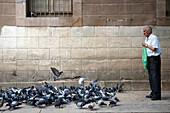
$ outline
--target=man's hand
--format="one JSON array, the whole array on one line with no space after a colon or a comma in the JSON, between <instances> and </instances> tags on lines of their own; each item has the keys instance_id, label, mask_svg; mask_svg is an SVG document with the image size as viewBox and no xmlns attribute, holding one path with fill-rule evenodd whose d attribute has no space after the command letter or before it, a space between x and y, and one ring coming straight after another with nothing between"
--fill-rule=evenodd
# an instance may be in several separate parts
<instances>
[{"instance_id":1,"label":"man's hand","mask_svg":"<svg viewBox=\"0 0 170 113\"><path fill-rule=\"evenodd\" d=\"M146 46L146 43L142 43L142 46Z\"/></svg>"}]
</instances>

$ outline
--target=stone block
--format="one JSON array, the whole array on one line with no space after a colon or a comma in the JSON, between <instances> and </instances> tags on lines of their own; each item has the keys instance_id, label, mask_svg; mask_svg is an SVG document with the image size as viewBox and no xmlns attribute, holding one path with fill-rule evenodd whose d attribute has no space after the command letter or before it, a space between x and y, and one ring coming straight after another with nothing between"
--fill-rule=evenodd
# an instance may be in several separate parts
<instances>
[{"instance_id":1,"label":"stone block","mask_svg":"<svg viewBox=\"0 0 170 113\"><path fill-rule=\"evenodd\" d=\"M50 59L53 60L57 60L61 58L60 55L60 50L58 49L50 49Z\"/></svg>"},{"instance_id":2,"label":"stone block","mask_svg":"<svg viewBox=\"0 0 170 113\"><path fill-rule=\"evenodd\" d=\"M132 80L133 78L132 74L132 70L120 70L120 80Z\"/></svg>"},{"instance_id":3,"label":"stone block","mask_svg":"<svg viewBox=\"0 0 170 113\"><path fill-rule=\"evenodd\" d=\"M19 88L26 88L32 86L32 82L16 82L16 87Z\"/></svg>"},{"instance_id":4,"label":"stone block","mask_svg":"<svg viewBox=\"0 0 170 113\"><path fill-rule=\"evenodd\" d=\"M131 37L108 37L108 47L113 48L111 47L115 48L119 47L120 48L125 47L129 48L128 47L130 48L132 44L131 43ZM126 39L126 44L125 42Z\"/></svg>"},{"instance_id":5,"label":"stone block","mask_svg":"<svg viewBox=\"0 0 170 113\"><path fill-rule=\"evenodd\" d=\"M96 75L96 71L92 71L82 70L81 72L76 75L83 77L87 77L88 80L86 81L90 80L93 80L98 78L97 73ZM89 86L89 81L88 84Z\"/></svg>"},{"instance_id":6,"label":"stone block","mask_svg":"<svg viewBox=\"0 0 170 113\"><path fill-rule=\"evenodd\" d=\"M161 58L165 59L168 58L169 54L168 56L168 48L161 48L162 54L161 53Z\"/></svg>"},{"instance_id":7,"label":"stone block","mask_svg":"<svg viewBox=\"0 0 170 113\"><path fill-rule=\"evenodd\" d=\"M119 49L117 48L97 48L96 51L96 59L117 59L119 56Z\"/></svg>"},{"instance_id":8,"label":"stone block","mask_svg":"<svg viewBox=\"0 0 170 113\"><path fill-rule=\"evenodd\" d=\"M51 36L51 31L50 33L49 27L27 27L28 36L35 36L33 37L38 36L48 37Z\"/></svg>"},{"instance_id":9,"label":"stone block","mask_svg":"<svg viewBox=\"0 0 170 113\"><path fill-rule=\"evenodd\" d=\"M16 48L17 43L16 38L0 38L0 48L6 48L4 49L11 48Z\"/></svg>"},{"instance_id":10,"label":"stone block","mask_svg":"<svg viewBox=\"0 0 170 113\"><path fill-rule=\"evenodd\" d=\"M70 32L70 27L55 27L57 28L52 28L50 29L52 33L52 36L55 37L69 37L71 35Z\"/></svg>"},{"instance_id":11,"label":"stone block","mask_svg":"<svg viewBox=\"0 0 170 113\"><path fill-rule=\"evenodd\" d=\"M40 60L39 63L39 70L47 70L51 71L50 67L54 67L58 69L60 69L61 64L60 60Z\"/></svg>"},{"instance_id":12,"label":"stone block","mask_svg":"<svg viewBox=\"0 0 170 113\"><path fill-rule=\"evenodd\" d=\"M82 61L80 60L62 60L61 63L61 70L82 70Z\"/></svg>"},{"instance_id":13,"label":"stone block","mask_svg":"<svg viewBox=\"0 0 170 113\"><path fill-rule=\"evenodd\" d=\"M131 67L132 63L133 62L129 59L119 59L115 60L108 60L107 63L107 69L109 70L122 69L132 69L132 65Z\"/></svg>"},{"instance_id":14,"label":"stone block","mask_svg":"<svg viewBox=\"0 0 170 113\"><path fill-rule=\"evenodd\" d=\"M142 47L142 43L146 42L145 41L145 37L144 36L142 37L132 37L132 47L137 48L141 48Z\"/></svg>"},{"instance_id":15,"label":"stone block","mask_svg":"<svg viewBox=\"0 0 170 113\"><path fill-rule=\"evenodd\" d=\"M132 55L133 57L132 58L138 59L142 58L142 48L132 48Z\"/></svg>"},{"instance_id":16,"label":"stone block","mask_svg":"<svg viewBox=\"0 0 170 113\"><path fill-rule=\"evenodd\" d=\"M71 52L71 58L74 59L95 59L95 50L93 49L72 49Z\"/></svg>"},{"instance_id":17,"label":"stone block","mask_svg":"<svg viewBox=\"0 0 170 113\"><path fill-rule=\"evenodd\" d=\"M29 78L30 78L28 82L40 82L52 80L52 76L51 76L49 71L44 71L34 70L30 70L32 71L28 71L28 74Z\"/></svg>"},{"instance_id":18,"label":"stone block","mask_svg":"<svg viewBox=\"0 0 170 113\"><path fill-rule=\"evenodd\" d=\"M64 81L64 86L68 87L73 86L80 86L78 82L79 81Z\"/></svg>"},{"instance_id":19,"label":"stone block","mask_svg":"<svg viewBox=\"0 0 170 113\"><path fill-rule=\"evenodd\" d=\"M29 49L38 48L38 38L34 37L35 38L30 37L32 38L18 38L17 41L17 48L22 49L20 48L25 49Z\"/></svg>"},{"instance_id":20,"label":"stone block","mask_svg":"<svg viewBox=\"0 0 170 113\"><path fill-rule=\"evenodd\" d=\"M84 4L83 7L83 15L93 15L94 13L94 9L93 4Z\"/></svg>"},{"instance_id":21,"label":"stone block","mask_svg":"<svg viewBox=\"0 0 170 113\"><path fill-rule=\"evenodd\" d=\"M35 33L36 35L37 37L37 35L44 36L42 35L46 33L45 32L49 32L47 31L46 30L43 34L41 34L37 33L36 34L34 30L33 33L30 33L34 25L34 29L35 27L36 31L40 31L42 33L43 32L43 28L45 30L47 27L45 29L43 27L47 26L51 26L50 23L51 22L49 18L45 18L37 17L35 18L25 18L25 20L21 20L21 21L25 21L25 26L29 27L31 30L28 30L28 35L31 36L35 36L32 34ZM36 29L40 27L42 29ZM49 35L49 34L45 34L47 35ZM54 22L53 24L55 24Z\"/></svg>"},{"instance_id":22,"label":"stone block","mask_svg":"<svg viewBox=\"0 0 170 113\"><path fill-rule=\"evenodd\" d=\"M92 15L83 15L83 26L100 26L108 24L107 23L107 21L105 20L107 20L106 17L106 16Z\"/></svg>"},{"instance_id":23,"label":"stone block","mask_svg":"<svg viewBox=\"0 0 170 113\"><path fill-rule=\"evenodd\" d=\"M131 17L132 20L131 25L131 26L138 25L136 26L143 25L154 25L155 26L156 25L156 21L153 20L156 18L156 14L155 13L145 14L137 14L133 13Z\"/></svg>"},{"instance_id":24,"label":"stone block","mask_svg":"<svg viewBox=\"0 0 170 113\"><path fill-rule=\"evenodd\" d=\"M2 22L2 25L11 26L15 26L16 24L16 16L14 15L4 15L1 22ZM10 32L8 35L12 36L10 33L12 32Z\"/></svg>"},{"instance_id":25,"label":"stone block","mask_svg":"<svg viewBox=\"0 0 170 113\"><path fill-rule=\"evenodd\" d=\"M103 4L102 6L101 15L118 15L119 13L119 5L117 4L105 4L107 5Z\"/></svg>"},{"instance_id":26,"label":"stone block","mask_svg":"<svg viewBox=\"0 0 170 113\"><path fill-rule=\"evenodd\" d=\"M138 80L134 80L136 81L131 81L131 90L134 91L134 90L137 91L149 91L150 90L149 83L148 81Z\"/></svg>"},{"instance_id":27,"label":"stone block","mask_svg":"<svg viewBox=\"0 0 170 113\"><path fill-rule=\"evenodd\" d=\"M70 47L75 48L81 48L82 46L82 38L80 37L70 37Z\"/></svg>"},{"instance_id":28,"label":"stone block","mask_svg":"<svg viewBox=\"0 0 170 113\"><path fill-rule=\"evenodd\" d=\"M0 71L7 71L8 69L8 71L12 70L16 70L16 61L14 60L15 61L9 60L0 60Z\"/></svg>"},{"instance_id":29,"label":"stone block","mask_svg":"<svg viewBox=\"0 0 170 113\"><path fill-rule=\"evenodd\" d=\"M29 49L28 52L28 59L33 60L41 60L39 59L44 60L48 60L50 56L50 52L49 49Z\"/></svg>"},{"instance_id":30,"label":"stone block","mask_svg":"<svg viewBox=\"0 0 170 113\"><path fill-rule=\"evenodd\" d=\"M24 4L19 3L21 4L16 4L16 10L15 14L16 12L16 17L19 18L25 18L26 17L26 13L25 8L26 10L26 5Z\"/></svg>"},{"instance_id":31,"label":"stone block","mask_svg":"<svg viewBox=\"0 0 170 113\"><path fill-rule=\"evenodd\" d=\"M37 70L38 70L38 67L39 61L35 60L17 60L17 70L34 70L32 71Z\"/></svg>"},{"instance_id":32,"label":"stone block","mask_svg":"<svg viewBox=\"0 0 170 113\"><path fill-rule=\"evenodd\" d=\"M96 71L94 70L101 71L105 71L107 67L107 63L106 60L83 60L82 63L82 68L83 70L92 71Z\"/></svg>"},{"instance_id":33,"label":"stone block","mask_svg":"<svg viewBox=\"0 0 170 113\"><path fill-rule=\"evenodd\" d=\"M170 86L170 82L168 81L162 81L162 85L161 89L164 91L170 91L170 87L168 86Z\"/></svg>"},{"instance_id":34,"label":"stone block","mask_svg":"<svg viewBox=\"0 0 170 113\"><path fill-rule=\"evenodd\" d=\"M144 7L144 13L156 13L156 5L158 4L152 3L148 3L150 4L145 4Z\"/></svg>"},{"instance_id":35,"label":"stone block","mask_svg":"<svg viewBox=\"0 0 170 113\"><path fill-rule=\"evenodd\" d=\"M159 41L161 48L169 48L170 47L169 42L170 44L170 38L164 39L160 37L159 40Z\"/></svg>"},{"instance_id":36,"label":"stone block","mask_svg":"<svg viewBox=\"0 0 170 113\"><path fill-rule=\"evenodd\" d=\"M170 48L168 48L167 53L168 58L170 58Z\"/></svg>"},{"instance_id":37,"label":"stone block","mask_svg":"<svg viewBox=\"0 0 170 113\"><path fill-rule=\"evenodd\" d=\"M6 60L10 60L23 59L27 59L27 49L4 49L3 52L3 59Z\"/></svg>"},{"instance_id":38,"label":"stone block","mask_svg":"<svg viewBox=\"0 0 170 113\"><path fill-rule=\"evenodd\" d=\"M132 13L132 5L130 4L120 4L119 7L119 13L122 14L127 14Z\"/></svg>"},{"instance_id":39,"label":"stone block","mask_svg":"<svg viewBox=\"0 0 170 113\"><path fill-rule=\"evenodd\" d=\"M141 26L120 26L119 31L119 36L134 37L132 36L136 37L139 36L143 36L143 27Z\"/></svg>"},{"instance_id":40,"label":"stone block","mask_svg":"<svg viewBox=\"0 0 170 113\"><path fill-rule=\"evenodd\" d=\"M144 12L144 6L146 6L142 3L136 3L138 4L135 3L133 4L132 5L132 13L143 14Z\"/></svg>"},{"instance_id":41,"label":"stone block","mask_svg":"<svg viewBox=\"0 0 170 113\"><path fill-rule=\"evenodd\" d=\"M143 69L139 70L132 70L132 75L131 75L133 80L148 80L148 71L146 70L141 70Z\"/></svg>"},{"instance_id":42,"label":"stone block","mask_svg":"<svg viewBox=\"0 0 170 113\"><path fill-rule=\"evenodd\" d=\"M16 5L13 3L4 3L2 6L2 13L4 14L11 15L15 15L16 13Z\"/></svg>"},{"instance_id":43,"label":"stone block","mask_svg":"<svg viewBox=\"0 0 170 113\"><path fill-rule=\"evenodd\" d=\"M60 40L60 47L63 48L70 48L71 47L70 42L70 37L63 37L65 38L61 37Z\"/></svg>"},{"instance_id":44,"label":"stone block","mask_svg":"<svg viewBox=\"0 0 170 113\"><path fill-rule=\"evenodd\" d=\"M95 48L96 46L96 38L94 37L89 37L85 38L86 37L82 38L82 47L85 48Z\"/></svg>"},{"instance_id":45,"label":"stone block","mask_svg":"<svg viewBox=\"0 0 170 113\"><path fill-rule=\"evenodd\" d=\"M2 60L3 52L2 54L3 50L1 48L0 51L0 60Z\"/></svg>"},{"instance_id":46,"label":"stone block","mask_svg":"<svg viewBox=\"0 0 170 113\"><path fill-rule=\"evenodd\" d=\"M169 70L170 68L170 59L162 59L161 62L161 69L164 70Z\"/></svg>"},{"instance_id":47,"label":"stone block","mask_svg":"<svg viewBox=\"0 0 170 113\"><path fill-rule=\"evenodd\" d=\"M99 81L105 81L116 80L120 80L120 71L119 70L107 71L100 71L100 70L96 72L96 74L98 78Z\"/></svg>"},{"instance_id":48,"label":"stone block","mask_svg":"<svg viewBox=\"0 0 170 113\"><path fill-rule=\"evenodd\" d=\"M46 38L48 37L44 38L39 38L39 48L47 48L54 49L59 48L59 38L50 37Z\"/></svg>"},{"instance_id":49,"label":"stone block","mask_svg":"<svg viewBox=\"0 0 170 113\"><path fill-rule=\"evenodd\" d=\"M119 51L119 58L122 59L132 59L133 58L133 54L132 53L133 49L129 48L120 48Z\"/></svg>"},{"instance_id":50,"label":"stone block","mask_svg":"<svg viewBox=\"0 0 170 113\"><path fill-rule=\"evenodd\" d=\"M27 77L27 71L18 71L12 70L14 71L7 71L3 72L3 82L28 82L29 78L30 79L28 75ZM15 74L17 75L14 75Z\"/></svg>"},{"instance_id":51,"label":"stone block","mask_svg":"<svg viewBox=\"0 0 170 113\"><path fill-rule=\"evenodd\" d=\"M160 1L158 4L157 2L157 18L162 17L166 17L166 3L164 2L161 3Z\"/></svg>"},{"instance_id":52,"label":"stone block","mask_svg":"<svg viewBox=\"0 0 170 113\"><path fill-rule=\"evenodd\" d=\"M94 36L95 30L95 28L94 27L84 26L82 27L72 27L71 30L71 36L78 37L76 36L81 36L85 37L90 36Z\"/></svg>"},{"instance_id":53,"label":"stone block","mask_svg":"<svg viewBox=\"0 0 170 113\"><path fill-rule=\"evenodd\" d=\"M119 28L118 27L114 27L108 26L110 27L95 27L95 36L100 37L105 37L118 36Z\"/></svg>"},{"instance_id":54,"label":"stone block","mask_svg":"<svg viewBox=\"0 0 170 113\"><path fill-rule=\"evenodd\" d=\"M161 38L163 36L169 36L170 34L170 28L165 26L156 26L158 27L153 27L153 35L154 33L157 37L158 35L158 39L160 37Z\"/></svg>"},{"instance_id":55,"label":"stone block","mask_svg":"<svg viewBox=\"0 0 170 113\"><path fill-rule=\"evenodd\" d=\"M134 70L137 69L135 70L140 70L144 69L144 64L143 66L142 58L140 59L133 59L132 62L132 69Z\"/></svg>"},{"instance_id":56,"label":"stone block","mask_svg":"<svg viewBox=\"0 0 170 113\"><path fill-rule=\"evenodd\" d=\"M1 82L0 85L2 88L2 90L4 90L12 87L16 87L16 85L17 87L16 82Z\"/></svg>"},{"instance_id":57,"label":"stone block","mask_svg":"<svg viewBox=\"0 0 170 113\"><path fill-rule=\"evenodd\" d=\"M28 36L27 31L27 27L17 27L16 35L19 36L23 37Z\"/></svg>"},{"instance_id":58,"label":"stone block","mask_svg":"<svg viewBox=\"0 0 170 113\"><path fill-rule=\"evenodd\" d=\"M105 81L105 87L116 87L116 84L120 84L120 81L112 80L114 81Z\"/></svg>"},{"instance_id":59,"label":"stone block","mask_svg":"<svg viewBox=\"0 0 170 113\"><path fill-rule=\"evenodd\" d=\"M121 14L119 15L111 15L107 16L107 26L124 26L127 25L125 26L131 25L131 14Z\"/></svg>"},{"instance_id":60,"label":"stone block","mask_svg":"<svg viewBox=\"0 0 170 113\"><path fill-rule=\"evenodd\" d=\"M165 80L170 81L170 76L169 78L170 72L169 70L162 70L161 73L161 80Z\"/></svg>"}]
</instances>

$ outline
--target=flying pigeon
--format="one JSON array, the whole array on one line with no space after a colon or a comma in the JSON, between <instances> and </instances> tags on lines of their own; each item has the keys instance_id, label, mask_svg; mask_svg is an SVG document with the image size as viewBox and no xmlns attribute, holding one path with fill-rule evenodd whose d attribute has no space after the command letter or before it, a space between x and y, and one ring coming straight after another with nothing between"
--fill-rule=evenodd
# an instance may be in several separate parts
<instances>
[{"instance_id":1,"label":"flying pigeon","mask_svg":"<svg viewBox=\"0 0 170 113\"><path fill-rule=\"evenodd\" d=\"M54 77L53 76L55 82L58 78L63 72L64 71L59 72L59 70L55 69L57 68L51 67L52 73L53 71Z\"/></svg>"},{"instance_id":2,"label":"flying pigeon","mask_svg":"<svg viewBox=\"0 0 170 113\"><path fill-rule=\"evenodd\" d=\"M79 85L83 87L83 84L86 79L87 81L87 78L83 77L81 78L79 78L78 83L81 84Z\"/></svg>"}]
</instances>

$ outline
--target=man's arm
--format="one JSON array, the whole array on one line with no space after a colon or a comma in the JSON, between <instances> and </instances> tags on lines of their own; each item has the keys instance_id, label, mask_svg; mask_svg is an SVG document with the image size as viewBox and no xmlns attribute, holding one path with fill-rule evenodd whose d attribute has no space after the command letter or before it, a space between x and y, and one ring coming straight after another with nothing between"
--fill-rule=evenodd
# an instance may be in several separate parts
<instances>
[{"instance_id":1,"label":"man's arm","mask_svg":"<svg viewBox=\"0 0 170 113\"><path fill-rule=\"evenodd\" d=\"M146 44L147 43L142 43L142 46L144 46L152 50L153 51L155 51L157 49L153 47Z\"/></svg>"}]
</instances>

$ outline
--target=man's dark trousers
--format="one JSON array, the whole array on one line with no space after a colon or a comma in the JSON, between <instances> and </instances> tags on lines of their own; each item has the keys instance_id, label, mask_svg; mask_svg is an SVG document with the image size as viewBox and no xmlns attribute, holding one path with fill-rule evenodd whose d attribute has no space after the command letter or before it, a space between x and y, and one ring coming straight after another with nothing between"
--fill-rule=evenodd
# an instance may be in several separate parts
<instances>
[{"instance_id":1,"label":"man's dark trousers","mask_svg":"<svg viewBox=\"0 0 170 113\"><path fill-rule=\"evenodd\" d=\"M149 77L150 87L152 92L151 93L152 96L157 96L155 97L161 98L161 62L160 55L158 56L152 56L147 58L148 60L148 71Z\"/></svg>"}]
</instances>

